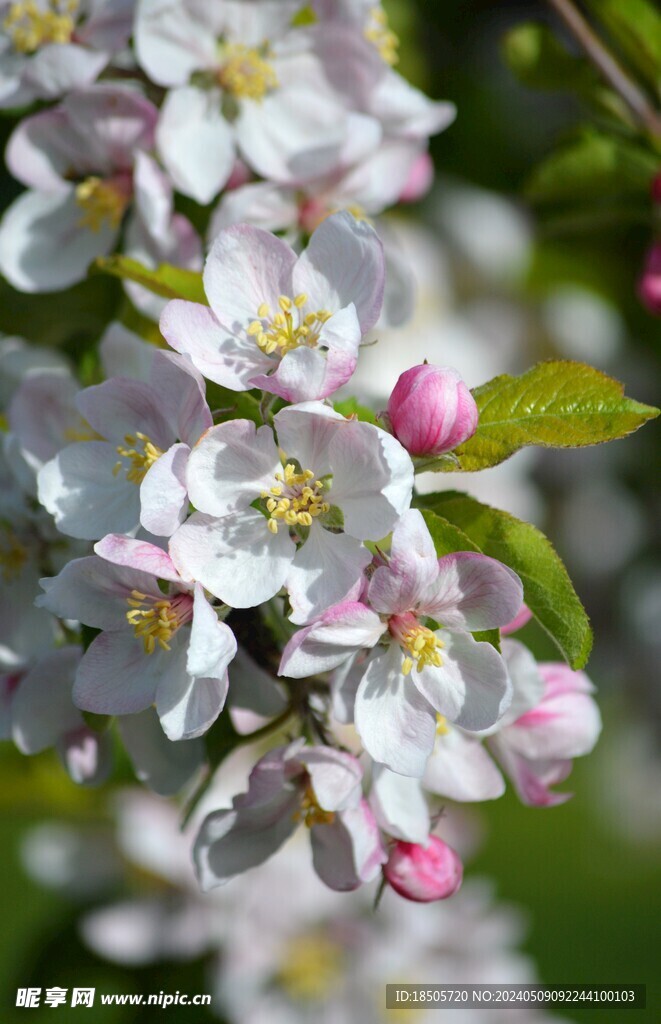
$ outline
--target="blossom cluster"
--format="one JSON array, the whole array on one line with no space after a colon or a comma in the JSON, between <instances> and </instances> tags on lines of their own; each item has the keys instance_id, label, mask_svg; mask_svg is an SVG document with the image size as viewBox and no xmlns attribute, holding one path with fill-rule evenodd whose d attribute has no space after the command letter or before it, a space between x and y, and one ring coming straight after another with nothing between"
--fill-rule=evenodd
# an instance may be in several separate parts
<instances>
[{"instance_id":1,"label":"blossom cluster","mask_svg":"<svg viewBox=\"0 0 661 1024\"><path fill-rule=\"evenodd\" d=\"M477 401L454 368L424 363L403 372L379 416L340 400L375 326L401 323L411 310L410 280L397 244L377 219L388 206L420 197L431 182L428 138L451 123L454 107L427 99L396 72L397 40L380 5L360 0L220 0L206 5L187 0L28 0L3 4L0 103L7 110L31 106L8 139L7 165L25 187L0 223L0 270L16 289L52 292L83 280L91 261L119 249L144 268L201 270L204 302L146 290L140 277L125 283L135 322L159 319L158 345L115 322L102 337L94 381L83 388L65 361L12 338L0 343L0 368L10 384L3 435L0 531L0 689L3 734L29 755L54 746L75 782L97 784L111 772L113 744L119 735L139 778L162 795L185 789L193 807L228 751L248 741L262 742L245 791L201 821L193 853L200 885L209 890L266 861L301 827L309 833L315 871L331 890L353 890L378 877L411 901L451 897L462 883L462 860L436 832L441 799L470 802L499 798L509 777L523 802L542 807L567 799L553 789L597 740L601 724L588 677L559 663L537 663L522 642L505 637L528 617L522 580L512 568L475 548L438 545L414 486L415 472L432 462L451 466L479 426ZM181 208L206 207L206 241Z\"/></svg>"}]
</instances>

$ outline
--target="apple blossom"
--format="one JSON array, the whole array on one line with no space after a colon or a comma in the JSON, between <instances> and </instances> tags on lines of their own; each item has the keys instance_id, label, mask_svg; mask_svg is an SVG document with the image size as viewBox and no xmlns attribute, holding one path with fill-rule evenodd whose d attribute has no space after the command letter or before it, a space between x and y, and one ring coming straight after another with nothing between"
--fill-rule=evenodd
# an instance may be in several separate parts
<instances>
[{"instance_id":1,"label":"apple blossom","mask_svg":"<svg viewBox=\"0 0 661 1024\"><path fill-rule=\"evenodd\" d=\"M272 598L284 585L288 592L294 622L306 622L361 584L361 573L372 557L360 541L385 537L409 505L414 474L410 459L396 440L372 424L347 419L321 403L310 402L284 408L273 418L278 442L269 426L258 427L248 420L232 420L209 429L190 454L187 476L188 493L196 511L170 538L170 553L183 577L200 581L212 594L233 607L250 607Z\"/></svg>"},{"instance_id":2,"label":"apple blossom","mask_svg":"<svg viewBox=\"0 0 661 1024\"><path fill-rule=\"evenodd\" d=\"M339 666L358 650L372 648L372 654L349 680L355 687L355 723L366 751L376 761L403 775L421 776L435 740L437 712L471 731L488 728L500 719L511 701L511 686L503 659L489 643L474 641L470 631L495 628L511 620L522 603L522 585L514 572L495 560L474 552L460 552L437 559L431 537L419 510L409 510L394 530L388 564L377 567L370 580L366 603L349 600L335 605L291 639L284 650L279 672L295 679ZM429 619L442 625L434 630L424 623Z\"/></svg>"},{"instance_id":3,"label":"apple blossom","mask_svg":"<svg viewBox=\"0 0 661 1024\"><path fill-rule=\"evenodd\" d=\"M475 433L478 422L478 408L469 390L455 369L448 367L440 367L429 364L423 364L411 368L400 375L390 396L387 409L390 422L394 434L412 456L436 456L451 450L464 442Z\"/></svg>"},{"instance_id":4,"label":"apple blossom","mask_svg":"<svg viewBox=\"0 0 661 1024\"><path fill-rule=\"evenodd\" d=\"M213 422L200 376L188 361L172 353L155 350L152 357L149 382L119 376L81 391L77 398L77 407L85 422L78 439L61 450L38 474L39 501L54 515L59 530L74 537L97 539L109 532L133 532L140 523L154 534L168 536L185 517L188 506L185 477L190 448Z\"/></svg>"},{"instance_id":5,"label":"apple blossom","mask_svg":"<svg viewBox=\"0 0 661 1024\"><path fill-rule=\"evenodd\" d=\"M167 554L155 545L111 534L95 545L96 555L71 561L57 577L42 580L43 594L36 603L63 618L76 619L103 631L90 644L77 670L73 693L77 706L99 714L128 715L143 711L154 703L164 730L170 740L190 739L205 732L223 708L228 688L227 667L237 648L231 629L219 620L200 586L183 582ZM166 592L159 587L159 580L168 585Z\"/></svg>"},{"instance_id":6,"label":"apple blossom","mask_svg":"<svg viewBox=\"0 0 661 1024\"><path fill-rule=\"evenodd\" d=\"M204 821L195 844L194 857L200 884L205 891L228 881L245 870L257 866L274 854L302 823L309 829L315 871L330 888L342 891L354 889L375 877L385 857L375 820L367 802L361 796L362 770L358 761L350 755L329 747L308 747L300 740L288 746L273 749L257 763L250 776L248 792L234 799L232 809L213 812Z\"/></svg>"},{"instance_id":7,"label":"apple blossom","mask_svg":"<svg viewBox=\"0 0 661 1024\"><path fill-rule=\"evenodd\" d=\"M391 850L386 864L383 870L384 876L391 887L402 896L415 902L429 902L448 898L458 891L462 881L463 869L461 861L455 851L438 837L431 836L425 845L397 841Z\"/></svg>"},{"instance_id":8,"label":"apple blossom","mask_svg":"<svg viewBox=\"0 0 661 1024\"><path fill-rule=\"evenodd\" d=\"M161 332L172 347L188 356L206 377L237 392L257 387L293 402L325 398L347 382L354 371L362 338L377 320L382 306L385 270L382 246L373 228L343 212L325 220L313 235L306 250L298 257L286 242L263 230L240 224L221 232L214 242L204 269L204 286L211 307L175 299L166 308L161 319Z\"/></svg>"}]
</instances>

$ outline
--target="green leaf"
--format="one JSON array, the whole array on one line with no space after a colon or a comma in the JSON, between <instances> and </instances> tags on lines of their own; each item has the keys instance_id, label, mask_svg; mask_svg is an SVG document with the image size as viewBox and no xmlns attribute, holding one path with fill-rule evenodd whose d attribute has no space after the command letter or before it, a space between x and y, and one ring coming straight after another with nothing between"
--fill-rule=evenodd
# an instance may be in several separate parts
<instances>
[{"instance_id":1,"label":"green leaf","mask_svg":"<svg viewBox=\"0 0 661 1024\"><path fill-rule=\"evenodd\" d=\"M461 529L429 508L422 507L422 514L435 546L437 556L440 557L458 551L476 551L480 550ZM427 501L424 496L420 499L415 499L416 504Z\"/></svg>"},{"instance_id":2,"label":"green leaf","mask_svg":"<svg viewBox=\"0 0 661 1024\"><path fill-rule=\"evenodd\" d=\"M531 445L568 448L597 444L624 437L658 414L659 410L624 397L622 384L588 365L570 361L549 361L537 365L519 377L501 375L472 391L480 413L477 432L468 441L454 450L460 464L455 467L463 471L481 470L499 464L520 449Z\"/></svg>"},{"instance_id":3,"label":"green leaf","mask_svg":"<svg viewBox=\"0 0 661 1024\"><path fill-rule=\"evenodd\" d=\"M650 184L658 168L658 158L643 147L587 128L577 140L555 151L535 169L525 191L532 201L541 204L609 201L649 195Z\"/></svg>"},{"instance_id":4,"label":"green leaf","mask_svg":"<svg viewBox=\"0 0 661 1024\"><path fill-rule=\"evenodd\" d=\"M234 419L238 418L252 420L258 427L263 424L259 400L249 392L235 392L210 381L206 381L206 395L207 401L212 411L220 414L213 417L216 423L224 422L228 419Z\"/></svg>"},{"instance_id":5,"label":"green leaf","mask_svg":"<svg viewBox=\"0 0 661 1024\"><path fill-rule=\"evenodd\" d=\"M661 15L655 5L647 0L587 0L589 6L611 35L633 68L646 78L649 84L659 91L661 87Z\"/></svg>"},{"instance_id":6,"label":"green leaf","mask_svg":"<svg viewBox=\"0 0 661 1024\"><path fill-rule=\"evenodd\" d=\"M169 264L161 264L155 269L150 269L136 260L120 255L98 258L92 265L91 272L99 272L137 283L157 295L170 299L178 298L198 302L206 305L207 301L203 286L201 273L176 267Z\"/></svg>"},{"instance_id":7,"label":"green leaf","mask_svg":"<svg viewBox=\"0 0 661 1024\"><path fill-rule=\"evenodd\" d=\"M442 492L418 498L416 502L454 526L472 542L473 547L509 566L520 576L524 587L524 599L536 618L553 639L568 662L575 669L580 669L586 664L592 645L592 634L587 615L574 589L563 563L544 534L534 526L458 492Z\"/></svg>"},{"instance_id":8,"label":"green leaf","mask_svg":"<svg viewBox=\"0 0 661 1024\"><path fill-rule=\"evenodd\" d=\"M539 90L550 89L582 93L597 86L600 80L591 65L584 59L576 57L569 53L549 28L543 24L528 22L514 27L504 37L502 47L505 60L512 72L525 86Z\"/></svg>"},{"instance_id":9,"label":"green leaf","mask_svg":"<svg viewBox=\"0 0 661 1024\"><path fill-rule=\"evenodd\" d=\"M493 630L475 631L472 634L475 640L479 642L489 642L499 653L501 652L500 637L500 629L491 629Z\"/></svg>"},{"instance_id":10,"label":"green leaf","mask_svg":"<svg viewBox=\"0 0 661 1024\"><path fill-rule=\"evenodd\" d=\"M355 416L358 420L375 424L377 423L377 418L375 412L370 408L359 403L357 399L352 397L341 401L335 402L333 405L334 410L346 417Z\"/></svg>"}]
</instances>

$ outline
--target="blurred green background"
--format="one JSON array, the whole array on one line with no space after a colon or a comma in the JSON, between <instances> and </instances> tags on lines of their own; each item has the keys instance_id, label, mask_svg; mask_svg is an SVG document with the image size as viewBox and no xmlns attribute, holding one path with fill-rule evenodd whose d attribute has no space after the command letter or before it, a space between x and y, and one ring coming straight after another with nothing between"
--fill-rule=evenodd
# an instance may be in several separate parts
<instances>
[{"instance_id":1,"label":"blurred green background","mask_svg":"<svg viewBox=\"0 0 661 1024\"><path fill-rule=\"evenodd\" d=\"M498 895L524 907L530 923L524 949L537 960L540 978L548 982L647 983L648 1011L628 1011L625 1019L661 1020L661 866L661 796L659 650L661 595L658 480L661 431L657 421L634 438L614 444L607 472L645 527L627 563L604 573L597 539L590 559L575 561L567 522L575 482L594 471L595 462L586 452L539 459L532 471L543 500L543 525L562 553L595 626L596 644L589 671L599 690L605 729L595 754L577 763L567 785L575 799L551 810L524 809L512 794L480 809L486 824L484 844L468 870L494 878ZM460 113L454 126L431 143L440 179L465 182L519 198L534 167L573 132L581 114L578 101L562 93L522 87L502 58L502 39L512 27L529 18L552 23L546 5L512 0L394 0L385 6L402 41L401 71L434 97L454 100ZM110 966L90 954L76 937L75 918L87 897L75 902L28 879L20 862L19 847L31 825L47 820L89 824L104 819L104 798L114 784L92 793L75 791L50 755L25 760L6 746L0 753L0 827L3 861L0 943L0 1020L46 1019L52 1010L13 1010L17 986L86 984L116 992L205 991L203 962L131 970ZM653 229L651 203L642 195L628 217L596 217L590 224L536 209L534 256L516 297L524 306L535 304L558 285L583 286L619 309L625 328L625 343L615 361L594 355L590 361L626 381L629 392L640 400L658 404L661 324L640 307L634 288ZM77 359L125 304L115 281L95 278L55 298L22 296L0 283L0 332L20 334L33 342L60 346ZM109 1021L142 1020L132 1008L93 1009L83 1019ZM622 1010L572 1010L561 1015L572 1020L619 1021ZM530 644L538 656L556 657L534 627L527 627ZM170 1008L167 1020L206 1020L205 1011ZM0 182L4 205L18 190L5 173ZM523 355L528 364L541 356L537 339ZM414 215L426 221L430 208L423 203ZM13 123L0 119L0 132L6 137ZM58 1007L61 1020L72 1012Z\"/></svg>"}]
</instances>

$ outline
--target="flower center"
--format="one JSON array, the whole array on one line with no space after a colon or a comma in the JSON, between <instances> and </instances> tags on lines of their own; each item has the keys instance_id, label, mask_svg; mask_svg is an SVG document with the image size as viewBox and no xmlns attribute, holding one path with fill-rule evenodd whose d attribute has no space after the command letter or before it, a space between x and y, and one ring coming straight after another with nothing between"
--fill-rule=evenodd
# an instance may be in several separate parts
<instances>
[{"instance_id":1,"label":"flower center","mask_svg":"<svg viewBox=\"0 0 661 1024\"><path fill-rule=\"evenodd\" d=\"M179 594L171 599L164 598L159 600L133 589L130 597L126 599L131 610L125 613L128 623L133 627L135 636L143 642L145 653L153 654L157 643L164 651L170 651L169 641L181 626L192 619L193 609L193 598L187 594Z\"/></svg>"},{"instance_id":2,"label":"flower center","mask_svg":"<svg viewBox=\"0 0 661 1024\"><path fill-rule=\"evenodd\" d=\"M447 722L447 718L439 713L437 713L436 718L436 734L438 737L450 734L450 728Z\"/></svg>"},{"instance_id":3,"label":"flower center","mask_svg":"<svg viewBox=\"0 0 661 1024\"><path fill-rule=\"evenodd\" d=\"M149 436L137 431L135 435L125 434L125 440L127 447L117 446L116 450L121 457L129 461L129 466L125 467L121 459L116 464L113 470L115 477L123 468L126 468L126 477L129 481L137 485L141 483L151 467L164 452L150 441Z\"/></svg>"},{"instance_id":4,"label":"flower center","mask_svg":"<svg viewBox=\"0 0 661 1024\"><path fill-rule=\"evenodd\" d=\"M309 527L313 519L330 511L330 504L323 500L323 482L314 478L314 473L310 470L296 471L296 467L290 463L285 466L283 471L275 474L276 484L267 491L261 492L261 498L265 500L269 518L267 524L269 531L277 534L279 523L284 522L289 528L298 525Z\"/></svg>"},{"instance_id":5,"label":"flower center","mask_svg":"<svg viewBox=\"0 0 661 1024\"><path fill-rule=\"evenodd\" d=\"M10 35L15 52L32 54L45 44L64 44L71 40L75 27L75 17L78 7L78 0L47 0L45 6L41 6L36 0L24 0L24 2L16 2L11 4L9 11L3 23L3 28Z\"/></svg>"},{"instance_id":6,"label":"flower center","mask_svg":"<svg viewBox=\"0 0 661 1024\"><path fill-rule=\"evenodd\" d=\"M322 932L315 932L295 937L286 944L282 963L277 976L277 981L291 999L298 1001L311 1001L322 1000L330 995L341 977L344 958L342 947Z\"/></svg>"},{"instance_id":7,"label":"flower center","mask_svg":"<svg viewBox=\"0 0 661 1024\"><path fill-rule=\"evenodd\" d=\"M307 303L307 295L301 293L292 298L283 295L278 298L279 311L273 314L268 303L262 303L256 312L259 319L252 321L248 328L248 334L255 337L256 343L263 352L268 355L275 353L279 356L283 356L288 352L302 345L316 347L323 326L332 314L327 310L320 310L303 314L302 307Z\"/></svg>"},{"instance_id":8,"label":"flower center","mask_svg":"<svg viewBox=\"0 0 661 1024\"><path fill-rule=\"evenodd\" d=\"M5 528L0 535L0 574L7 583L18 577L28 557L28 550L19 540L15 533L10 528Z\"/></svg>"},{"instance_id":9,"label":"flower center","mask_svg":"<svg viewBox=\"0 0 661 1024\"><path fill-rule=\"evenodd\" d=\"M334 812L325 811L320 806L315 796L310 784L308 784L304 792L299 809L294 813L293 820L303 823L308 829L318 825L331 824L335 821L335 816Z\"/></svg>"},{"instance_id":10,"label":"flower center","mask_svg":"<svg viewBox=\"0 0 661 1024\"><path fill-rule=\"evenodd\" d=\"M279 83L274 68L262 55L258 49L235 43L224 46L222 50L222 64L217 75L218 81L222 88L236 97L261 101L267 93L276 88Z\"/></svg>"},{"instance_id":11,"label":"flower center","mask_svg":"<svg viewBox=\"0 0 661 1024\"><path fill-rule=\"evenodd\" d=\"M363 33L366 40L374 45L384 62L392 66L398 62L399 58L398 54L399 38L390 28L386 12L380 6L375 6L370 9L367 23Z\"/></svg>"},{"instance_id":12,"label":"flower center","mask_svg":"<svg viewBox=\"0 0 661 1024\"><path fill-rule=\"evenodd\" d=\"M405 654L402 666L403 675L408 675L416 663L418 673L429 664L440 668L443 663L439 649L444 646L442 642L433 631L422 625L412 613L408 612L404 614L392 616L389 621L389 632L398 641Z\"/></svg>"},{"instance_id":13,"label":"flower center","mask_svg":"<svg viewBox=\"0 0 661 1024\"><path fill-rule=\"evenodd\" d=\"M77 185L75 191L76 202L83 212L77 225L98 232L106 223L113 228L118 228L129 201L131 191L127 180L123 176L105 179L92 175Z\"/></svg>"}]
</instances>

